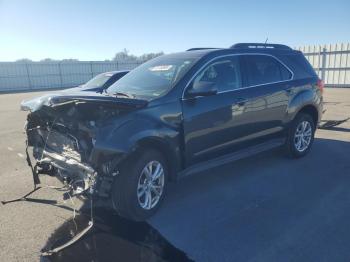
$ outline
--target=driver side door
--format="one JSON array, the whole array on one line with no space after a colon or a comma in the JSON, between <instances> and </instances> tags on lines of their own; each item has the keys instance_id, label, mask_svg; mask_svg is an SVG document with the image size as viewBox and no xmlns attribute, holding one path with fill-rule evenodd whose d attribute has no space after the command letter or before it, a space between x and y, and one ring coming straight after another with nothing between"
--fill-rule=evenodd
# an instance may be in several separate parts
<instances>
[{"instance_id":1,"label":"driver side door","mask_svg":"<svg viewBox=\"0 0 350 262\"><path fill-rule=\"evenodd\" d=\"M232 143L238 135L236 127L242 123L241 118L244 111L244 101L241 101L240 94L242 85L239 58L238 56L227 56L229 57L220 58L213 61L196 73L194 78L185 91L184 97L182 101L183 113L184 137L185 141L186 161L187 165L193 164L213 158L228 153L232 150ZM197 86L201 86L199 82L211 83L217 92L206 95L198 96L188 96L193 92L190 90Z\"/></svg>"}]
</instances>

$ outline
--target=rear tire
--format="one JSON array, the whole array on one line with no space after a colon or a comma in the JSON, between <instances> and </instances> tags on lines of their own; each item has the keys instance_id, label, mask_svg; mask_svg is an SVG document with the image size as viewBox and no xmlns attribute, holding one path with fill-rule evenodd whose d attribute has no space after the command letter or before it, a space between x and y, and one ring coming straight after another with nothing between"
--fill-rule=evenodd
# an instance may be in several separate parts
<instances>
[{"instance_id":1,"label":"rear tire","mask_svg":"<svg viewBox=\"0 0 350 262\"><path fill-rule=\"evenodd\" d=\"M164 199L167 187L168 179L168 169L167 164L163 156L158 151L151 149L142 149L122 165L112 187L112 200L113 206L117 213L123 217L137 221L144 221L155 213Z\"/></svg>"},{"instance_id":2,"label":"rear tire","mask_svg":"<svg viewBox=\"0 0 350 262\"><path fill-rule=\"evenodd\" d=\"M287 154L293 158L299 158L305 156L310 150L312 146L314 139L315 130L315 126L313 118L308 114L303 113L299 113L295 118L292 123L289 129L285 146Z\"/></svg>"}]
</instances>

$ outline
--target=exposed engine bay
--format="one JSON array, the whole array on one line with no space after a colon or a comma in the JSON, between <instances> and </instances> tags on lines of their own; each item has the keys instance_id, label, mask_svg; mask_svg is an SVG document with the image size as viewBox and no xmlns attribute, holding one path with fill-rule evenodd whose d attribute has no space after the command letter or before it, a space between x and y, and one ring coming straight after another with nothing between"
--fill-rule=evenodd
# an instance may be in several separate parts
<instances>
[{"instance_id":1,"label":"exposed engine bay","mask_svg":"<svg viewBox=\"0 0 350 262\"><path fill-rule=\"evenodd\" d=\"M112 156L104 157L102 153L96 154L95 147L97 131L110 119L115 119L136 107L126 103L113 103L109 100L104 99L86 98L77 97L53 96L55 97L46 98L41 105L33 110L33 106L22 102L22 108L33 111L28 114L26 126L27 140L27 159L33 167L34 184L40 183L38 174L43 174L54 175L71 188L71 195L84 194L82 193L95 194L102 196L108 196L113 178L116 173L116 165L114 165Z\"/></svg>"},{"instance_id":2,"label":"exposed engine bay","mask_svg":"<svg viewBox=\"0 0 350 262\"><path fill-rule=\"evenodd\" d=\"M82 114L78 112L82 109L82 105L78 107L75 105L70 104L63 107L71 107L67 111L54 109L47 107L28 115L26 129L28 141L28 146L32 148L32 153L40 172L50 174L55 173L66 183L72 185L73 194L82 193L89 189L92 194L96 181L96 170L87 162L91 153L94 141L94 133L95 121L81 118Z\"/></svg>"}]
</instances>

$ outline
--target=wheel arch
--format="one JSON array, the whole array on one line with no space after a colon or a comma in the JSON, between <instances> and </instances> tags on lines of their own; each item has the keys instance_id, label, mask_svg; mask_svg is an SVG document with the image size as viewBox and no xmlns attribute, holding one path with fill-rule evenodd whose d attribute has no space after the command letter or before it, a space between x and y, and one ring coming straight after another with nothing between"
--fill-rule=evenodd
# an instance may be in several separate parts
<instances>
[{"instance_id":1,"label":"wheel arch","mask_svg":"<svg viewBox=\"0 0 350 262\"><path fill-rule=\"evenodd\" d=\"M180 155L179 149L174 149L173 146L168 143L160 138L156 137L147 137L138 141L135 146L135 152L139 152L141 150L149 149L153 149L161 153L164 157L168 166L170 176L169 176L172 181L176 180L177 175L178 171L182 168L182 161Z\"/></svg>"},{"instance_id":2,"label":"wheel arch","mask_svg":"<svg viewBox=\"0 0 350 262\"><path fill-rule=\"evenodd\" d=\"M312 105L311 103L300 108L295 115L293 119L295 119L296 116L302 113L307 114L308 114L312 117L314 122L315 128L317 128L317 126L319 118L319 113L316 107L317 106Z\"/></svg>"},{"instance_id":3,"label":"wheel arch","mask_svg":"<svg viewBox=\"0 0 350 262\"><path fill-rule=\"evenodd\" d=\"M288 122L292 122L298 114L303 113L309 114L309 115L313 118L314 122L316 128L321 117L322 111L322 97L318 95L314 91L314 89L310 88L299 91L291 100L290 100L287 111L289 116L288 118Z\"/></svg>"}]
</instances>

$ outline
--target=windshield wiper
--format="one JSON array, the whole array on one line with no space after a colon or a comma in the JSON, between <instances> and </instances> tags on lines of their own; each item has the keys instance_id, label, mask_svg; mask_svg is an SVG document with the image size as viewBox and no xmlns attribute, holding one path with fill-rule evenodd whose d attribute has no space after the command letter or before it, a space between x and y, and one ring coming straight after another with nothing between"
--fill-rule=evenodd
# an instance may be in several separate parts
<instances>
[{"instance_id":1,"label":"windshield wiper","mask_svg":"<svg viewBox=\"0 0 350 262\"><path fill-rule=\"evenodd\" d=\"M125 93L119 92L115 92L111 94L110 95L118 97L119 96L121 96L129 98L133 98L136 96L134 95L129 94Z\"/></svg>"},{"instance_id":2,"label":"windshield wiper","mask_svg":"<svg viewBox=\"0 0 350 262\"><path fill-rule=\"evenodd\" d=\"M122 96L130 98L134 98L134 96L126 93L119 92L116 92L112 93L112 95L117 96Z\"/></svg>"},{"instance_id":3,"label":"windshield wiper","mask_svg":"<svg viewBox=\"0 0 350 262\"><path fill-rule=\"evenodd\" d=\"M115 92L111 93L107 92L107 89L103 89L102 92L103 93L104 93L110 96L114 96L119 97L117 96L122 96L130 98L135 98L135 95L133 94L129 94L121 92Z\"/></svg>"}]
</instances>

